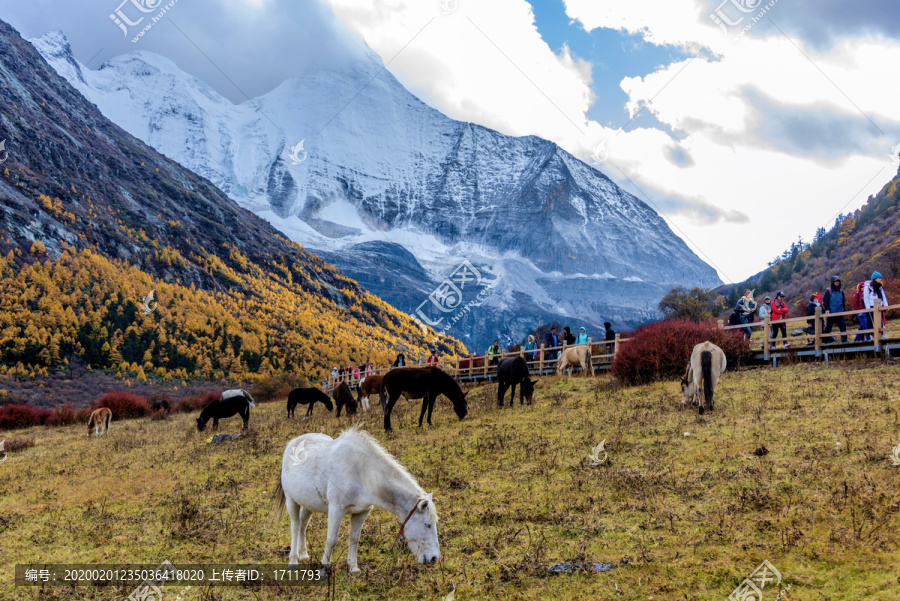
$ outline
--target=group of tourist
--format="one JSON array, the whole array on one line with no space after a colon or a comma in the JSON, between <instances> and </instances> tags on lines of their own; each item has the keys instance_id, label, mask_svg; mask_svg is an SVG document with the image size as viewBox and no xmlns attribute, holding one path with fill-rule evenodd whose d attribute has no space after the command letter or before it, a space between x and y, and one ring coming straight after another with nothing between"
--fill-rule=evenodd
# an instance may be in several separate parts
<instances>
[{"instance_id":1,"label":"group of tourist","mask_svg":"<svg viewBox=\"0 0 900 601\"><path fill-rule=\"evenodd\" d=\"M544 343L545 347L549 349L557 349L546 351L545 360L556 360L560 351L556 347L588 344L588 338L585 327L581 327L577 335L572 333L570 327L566 326L560 335L556 327L552 327L546 337ZM537 361L540 351L535 335L529 334L523 348L527 362ZM502 355L498 340L494 340L492 344L484 353L489 365L497 365ZM610 322L604 322L605 333L605 341L615 341L615 335Z\"/></svg>"},{"instance_id":2,"label":"group of tourist","mask_svg":"<svg viewBox=\"0 0 900 601\"><path fill-rule=\"evenodd\" d=\"M861 311L857 316L860 333L856 335L854 342L868 341L872 339L872 335L863 331L873 329L872 314L861 312L875 308L876 302L880 302L882 307L888 305L882 274L875 270L869 280L857 284L852 295L848 298L843 288L841 279L837 275L831 278L830 286L822 293L811 293L805 316L814 318L807 321L809 327L803 329L806 334L815 334L815 313L820 309L823 316L824 325L822 334L830 334L836 325L841 334L841 342L847 343L847 328L845 316L836 314L851 311ZM769 316L771 347L773 351L776 347L776 341L779 332L784 339L788 338L784 322L789 312L784 293L780 291L776 293L774 300L767 295L761 304L757 304L753 297L753 291L748 289L739 300L729 321L733 325L752 323L757 315L762 322ZM750 338L752 331L750 327L743 328L746 340ZM826 343L835 342L835 338L831 336L824 339ZM783 347L788 349L789 343L784 341Z\"/></svg>"}]
</instances>

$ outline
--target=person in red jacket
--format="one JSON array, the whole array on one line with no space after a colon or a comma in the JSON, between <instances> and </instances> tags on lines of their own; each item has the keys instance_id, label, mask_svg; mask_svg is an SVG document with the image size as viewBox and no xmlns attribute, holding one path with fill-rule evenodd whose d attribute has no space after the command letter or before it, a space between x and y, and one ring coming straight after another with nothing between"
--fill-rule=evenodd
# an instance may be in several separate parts
<instances>
[{"instance_id":1,"label":"person in red jacket","mask_svg":"<svg viewBox=\"0 0 900 601\"><path fill-rule=\"evenodd\" d=\"M780 330L783 339L787 339L786 326L783 320L785 319L790 309L784 301L785 294L780 291L776 295L775 299L771 304L770 309L771 333L772 343L771 350L776 348L775 340ZM788 348L790 343L784 342L784 348Z\"/></svg>"}]
</instances>

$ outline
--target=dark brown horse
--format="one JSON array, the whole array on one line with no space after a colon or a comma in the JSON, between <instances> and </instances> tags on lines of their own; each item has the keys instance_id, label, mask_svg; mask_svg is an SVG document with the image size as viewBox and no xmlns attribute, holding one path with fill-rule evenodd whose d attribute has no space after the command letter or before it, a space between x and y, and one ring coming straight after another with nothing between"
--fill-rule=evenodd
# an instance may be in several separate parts
<instances>
[{"instance_id":1,"label":"dark brown horse","mask_svg":"<svg viewBox=\"0 0 900 601\"><path fill-rule=\"evenodd\" d=\"M390 418L393 407L400 396L404 395L408 399L423 399L419 422L420 428L427 409L428 424L432 425L431 417L437 395L444 394L452 403L459 420L467 417L467 401L459 383L437 367L421 367L419 368L399 368L393 369L383 376L380 392L380 399L384 414L384 426L386 431L392 431Z\"/></svg>"},{"instance_id":2,"label":"dark brown horse","mask_svg":"<svg viewBox=\"0 0 900 601\"><path fill-rule=\"evenodd\" d=\"M219 419L228 418L239 414L243 421L243 430L248 428L250 413L250 408L256 406L250 394L240 388L223 392L218 400L213 401L204 408L197 419L197 431L204 431L209 420L213 419L213 431L217 430Z\"/></svg>"},{"instance_id":3,"label":"dark brown horse","mask_svg":"<svg viewBox=\"0 0 900 601\"><path fill-rule=\"evenodd\" d=\"M528 367L524 357L508 357L500 361L497 370L498 383L497 404L502 407L506 391L511 387L510 406L513 405L517 385L520 385L520 404L524 405L525 401L530 405L532 401L535 381L530 380Z\"/></svg>"},{"instance_id":4,"label":"dark brown horse","mask_svg":"<svg viewBox=\"0 0 900 601\"><path fill-rule=\"evenodd\" d=\"M312 413L313 407L316 402L321 402L329 412L333 410L333 406L331 398L325 393L317 388L309 388L299 387L291 390L287 399L287 412L289 418L293 417L295 409L298 404L309 405L305 416L309 417Z\"/></svg>"},{"instance_id":5,"label":"dark brown horse","mask_svg":"<svg viewBox=\"0 0 900 601\"><path fill-rule=\"evenodd\" d=\"M337 417L340 417L342 409L346 404L348 417L349 416L355 415L357 411L357 401L353 396L347 383L342 381L332 392L332 397L335 401L337 406Z\"/></svg>"}]
</instances>

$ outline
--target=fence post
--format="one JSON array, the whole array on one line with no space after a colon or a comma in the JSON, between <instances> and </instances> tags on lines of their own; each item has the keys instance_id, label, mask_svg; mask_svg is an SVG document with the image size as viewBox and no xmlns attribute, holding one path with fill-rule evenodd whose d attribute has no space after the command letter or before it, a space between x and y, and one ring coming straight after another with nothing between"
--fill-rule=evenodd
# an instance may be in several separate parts
<instances>
[{"instance_id":1,"label":"fence post","mask_svg":"<svg viewBox=\"0 0 900 601\"><path fill-rule=\"evenodd\" d=\"M539 353L539 375L543 375L544 365L544 359L546 343L541 343Z\"/></svg>"},{"instance_id":2,"label":"fence post","mask_svg":"<svg viewBox=\"0 0 900 601\"><path fill-rule=\"evenodd\" d=\"M614 357L618 354L620 347L620 334L616 332L613 347L613 353Z\"/></svg>"},{"instance_id":3,"label":"fence post","mask_svg":"<svg viewBox=\"0 0 900 601\"><path fill-rule=\"evenodd\" d=\"M718 319L717 322L718 327L720 330L724 330L725 326L725 321L721 319Z\"/></svg>"},{"instance_id":4,"label":"fence post","mask_svg":"<svg viewBox=\"0 0 900 601\"><path fill-rule=\"evenodd\" d=\"M815 311L814 320L815 318L814 327L814 347L816 356L821 356L822 338L821 336L822 332L821 307L817 306Z\"/></svg>"},{"instance_id":5,"label":"fence post","mask_svg":"<svg viewBox=\"0 0 900 601\"><path fill-rule=\"evenodd\" d=\"M483 368L483 374L485 378L486 380L488 371L489 361L487 353L486 353L484 357Z\"/></svg>"},{"instance_id":6,"label":"fence post","mask_svg":"<svg viewBox=\"0 0 900 601\"><path fill-rule=\"evenodd\" d=\"M876 298L872 315L873 327L873 341L876 352L881 352L881 336L883 335L882 328L883 321L881 305L882 305L880 300Z\"/></svg>"},{"instance_id":7,"label":"fence post","mask_svg":"<svg viewBox=\"0 0 900 601\"><path fill-rule=\"evenodd\" d=\"M764 319L764 345L763 352L767 360L770 354L769 352L771 344L771 340L770 336L771 332L770 325L771 327L770 316L767 312Z\"/></svg>"}]
</instances>

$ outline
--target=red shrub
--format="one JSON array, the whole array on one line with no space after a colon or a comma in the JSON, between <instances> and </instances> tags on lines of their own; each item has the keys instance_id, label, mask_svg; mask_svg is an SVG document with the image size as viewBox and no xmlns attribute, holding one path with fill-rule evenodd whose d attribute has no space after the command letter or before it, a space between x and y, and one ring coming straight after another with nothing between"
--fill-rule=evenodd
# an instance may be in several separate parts
<instances>
[{"instance_id":1,"label":"red shrub","mask_svg":"<svg viewBox=\"0 0 900 601\"><path fill-rule=\"evenodd\" d=\"M95 410L102 407L106 407L111 410L115 419L119 419L143 417L150 413L148 402L143 396L133 393L125 391L111 391L106 393L91 404L91 409Z\"/></svg>"},{"instance_id":2,"label":"red shrub","mask_svg":"<svg viewBox=\"0 0 900 601\"><path fill-rule=\"evenodd\" d=\"M52 426L59 426L68 425L80 422L78 415L74 407L71 403L64 403L64 404L56 408L51 416L47 421L46 424Z\"/></svg>"},{"instance_id":3,"label":"red shrub","mask_svg":"<svg viewBox=\"0 0 900 601\"><path fill-rule=\"evenodd\" d=\"M680 378L684 372L694 346L705 341L710 341L722 348L725 353L729 369L748 362L750 355L749 348L739 330L726 331L719 329L714 321L700 323L684 320L669 320L652 323L642 326L632 333L627 342L621 344L613 362L612 374L627 384L642 384L660 380Z\"/></svg>"},{"instance_id":4,"label":"red shrub","mask_svg":"<svg viewBox=\"0 0 900 601\"><path fill-rule=\"evenodd\" d=\"M210 392L191 395L182 398L176 407L172 410L183 413L189 413L200 410L208 404L219 399L221 395L221 391L208 391Z\"/></svg>"},{"instance_id":5,"label":"red shrub","mask_svg":"<svg viewBox=\"0 0 900 601\"><path fill-rule=\"evenodd\" d=\"M0 408L0 430L9 430L28 427L45 424L53 414L52 410L35 408L25 405L6 405Z\"/></svg>"}]
</instances>

